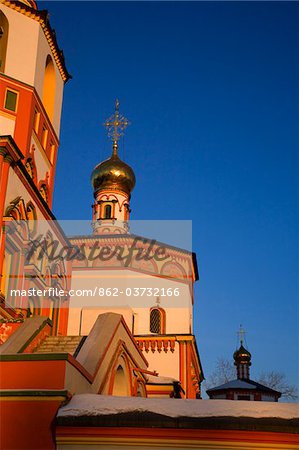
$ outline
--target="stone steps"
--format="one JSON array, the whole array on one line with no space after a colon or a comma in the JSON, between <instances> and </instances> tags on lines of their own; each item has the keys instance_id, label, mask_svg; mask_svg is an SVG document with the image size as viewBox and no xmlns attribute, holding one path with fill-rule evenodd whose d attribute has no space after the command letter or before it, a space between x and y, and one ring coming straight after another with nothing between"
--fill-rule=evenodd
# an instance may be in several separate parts
<instances>
[{"instance_id":1,"label":"stone steps","mask_svg":"<svg viewBox=\"0 0 299 450\"><path fill-rule=\"evenodd\" d=\"M73 355L77 348L83 336L49 336L35 349L34 353L68 353Z\"/></svg>"}]
</instances>

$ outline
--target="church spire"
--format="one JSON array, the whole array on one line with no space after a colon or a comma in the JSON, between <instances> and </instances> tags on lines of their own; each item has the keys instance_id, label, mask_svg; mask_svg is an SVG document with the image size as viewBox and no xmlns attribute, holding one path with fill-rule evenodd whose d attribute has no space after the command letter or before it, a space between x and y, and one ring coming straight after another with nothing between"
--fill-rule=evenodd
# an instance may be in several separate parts
<instances>
[{"instance_id":1,"label":"church spire","mask_svg":"<svg viewBox=\"0 0 299 450\"><path fill-rule=\"evenodd\" d=\"M235 362L234 363L237 369L237 378L240 379L249 379L250 377L249 372L249 368L251 365L251 355L249 351L243 346L244 341L245 331L241 325L240 324L240 328L238 332L238 336L240 341L240 345L239 349L235 351L233 357Z\"/></svg>"}]
</instances>

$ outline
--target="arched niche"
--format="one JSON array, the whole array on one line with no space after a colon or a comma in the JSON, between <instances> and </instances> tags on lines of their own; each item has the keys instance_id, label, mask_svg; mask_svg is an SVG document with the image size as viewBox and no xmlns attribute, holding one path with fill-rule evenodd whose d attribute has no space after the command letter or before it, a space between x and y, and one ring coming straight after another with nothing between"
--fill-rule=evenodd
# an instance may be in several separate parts
<instances>
[{"instance_id":1,"label":"arched niche","mask_svg":"<svg viewBox=\"0 0 299 450\"><path fill-rule=\"evenodd\" d=\"M129 396L128 381L126 374L126 371L123 366L122 364L119 364L116 370L115 374L113 387L112 394L114 396Z\"/></svg>"},{"instance_id":2,"label":"arched niche","mask_svg":"<svg viewBox=\"0 0 299 450\"><path fill-rule=\"evenodd\" d=\"M55 69L53 61L50 55L48 55L46 61L43 89L42 100L45 109L51 121L53 120L54 112L55 99L56 87L56 82Z\"/></svg>"}]
</instances>

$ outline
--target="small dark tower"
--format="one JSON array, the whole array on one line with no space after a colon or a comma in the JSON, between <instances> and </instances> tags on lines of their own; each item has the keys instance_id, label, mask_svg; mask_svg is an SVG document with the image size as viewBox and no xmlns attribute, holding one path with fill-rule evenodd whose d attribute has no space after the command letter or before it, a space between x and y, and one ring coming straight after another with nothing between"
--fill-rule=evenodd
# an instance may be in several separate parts
<instances>
[{"instance_id":1,"label":"small dark tower","mask_svg":"<svg viewBox=\"0 0 299 450\"><path fill-rule=\"evenodd\" d=\"M246 380L250 379L250 371L249 367L251 366L251 354L243 345L243 341L241 340L239 349L234 352L233 356L234 360L234 364L237 368L237 378L239 379Z\"/></svg>"},{"instance_id":2,"label":"small dark tower","mask_svg":"<svg viewBox=\"0 0 299 450\"><path fill-rule=\"evenodd\" d=\"M273 401L277 402L281 395L281 393L250 379L251 353L243 346L245 330L241 327L238 333L240 343L240 347L233 353L234 363L237 369L237 378L215 387L211 388L206 391L210 399L244 400L251 401Z\"/></svg>"}]
</instances>

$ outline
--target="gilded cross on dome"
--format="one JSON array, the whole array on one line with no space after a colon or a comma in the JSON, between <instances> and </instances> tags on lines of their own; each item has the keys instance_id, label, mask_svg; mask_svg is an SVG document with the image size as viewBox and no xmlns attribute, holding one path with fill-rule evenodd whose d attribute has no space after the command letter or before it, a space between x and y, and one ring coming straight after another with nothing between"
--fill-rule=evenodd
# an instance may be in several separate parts
<instances>
[{"instance_id":1,"label":"gilded cross on dome","mask_svg":"<svg viewBox=\"0 0 299 450\"><path fill-rule=\"evenodd\" d=\"M112 139L113 143L114 154L115 153L117 153L118 142L120 138L124 135L124 131L129 124L130 124L128 120L123 116L119 113L119 103L118 99L116 99L115 104L115 111L113 115L112 115L105 121L104 126L106 127L107 131L108 137Z\"/></svg>"}]
</instances>

